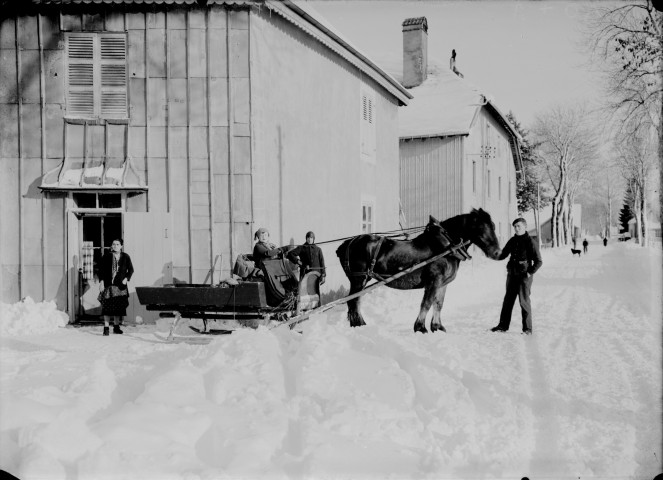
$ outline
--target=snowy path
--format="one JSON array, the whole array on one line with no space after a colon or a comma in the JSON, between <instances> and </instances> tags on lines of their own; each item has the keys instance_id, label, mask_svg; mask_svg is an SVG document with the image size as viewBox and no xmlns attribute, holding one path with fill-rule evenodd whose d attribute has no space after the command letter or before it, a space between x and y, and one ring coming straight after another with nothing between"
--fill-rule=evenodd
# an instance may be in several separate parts
<instances>
[{"instance_id":1,"label":"snowy path","mask_svg":"<svg viewBox=\"0 0 663 480\"><path fill-rule=\"evenodd\" d=\"M277 478L281 479L394 478L601 478L650 479L661 470L661 253L617 243L607 247L591 244L589 254L578 259L562 251L544 251L544 266L535 278L533 288L534 336L521 336L518 306L507 334L486 331L497 323L505 283L504 262L491 262L477 253L474 263L463 264L457 279L449 286L442 321L449 332L424 335L411 332L422 293L379 289L366 297L362 307L367 327L349 329L342 308L305 323L303 335L285 329L244 331L216 338L208 345L165 344L156 340L155 327L162 331L169 325L128 327L124 336L101 337L99 329L52 328L50 333L17 336L16 328L2 327L0 339L0 465L24 480L31 478L95 479L100 478L193 479Z\"/></svg>"}]
</instances>

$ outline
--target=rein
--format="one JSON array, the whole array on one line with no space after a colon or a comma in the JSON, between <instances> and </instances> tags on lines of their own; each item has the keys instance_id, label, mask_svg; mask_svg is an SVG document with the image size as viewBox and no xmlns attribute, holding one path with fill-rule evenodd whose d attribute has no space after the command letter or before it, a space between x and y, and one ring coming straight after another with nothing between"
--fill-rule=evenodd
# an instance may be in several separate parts
<instances>
[{"instance_id":1,"label":"rein","mask_svg":"<svg viewBox=\"0 0 663 480\"><path fill-rule=\"evenodd\" d=\"M395 230L383 232L373 232L369 234L383 236L389 238L394 238L406 236L416 233L420 231L424 231L427 227L423 226L418 226L405 229ZM357 235L352 235L354 236L349 236L320 242L316 242L317 245L340 242L357 237Z\"/></svg>"}]
</instances>

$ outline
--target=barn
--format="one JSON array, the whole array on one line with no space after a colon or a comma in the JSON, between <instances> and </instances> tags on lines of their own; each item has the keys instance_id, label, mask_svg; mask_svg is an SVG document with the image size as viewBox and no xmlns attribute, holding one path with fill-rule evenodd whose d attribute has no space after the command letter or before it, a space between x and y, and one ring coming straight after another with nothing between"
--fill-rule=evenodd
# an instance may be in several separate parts
<instances>
[{"instance_id":1,"label":"barn","mask_svg":"<svg viewBox=\"0 0 663 480\"><path fill-rule=\"evenodd\" d=\"M398 224L398 112L413 96L398 82L358 50L312 9L289 1L247 0L23 0L2 2L0 37L0 301L12 303L30 295L35 301L52 300L77 323L98 321L96 264L114 238L122 238L136 270L130 286L131 298L127 321L150 315L136 301L134 287L177 282L206 283L228 276L237 254L251 251L256 228L267 227L275 244L303 243L306 230L314 230L319 240L395 228ZM327 275L329 287L342 283L341 267L331 265ZM333 244L323 251L332 260Z\"/></svg>"},{"instance_id":2,"label":"barn","mask_svg":"<svg viewBox=\"0 0 663 480\"><path fill-rule=\"evenodd\" d=\"M492 100L463 78L455 64L455 50L448 66L428 62L428 23L425 17L407 19L402 23L403 45L403 72L393 72L415 97L408 107L399 111L400 163L400 193L404 217L409 227L425 224L430 214L442 219L467 212L474 208L483 208L491 214L502 245L511 235L511 222L517 215L516 188L517 177L522 167L519 146L520 136Z\"/></svg>"}]
</instances>

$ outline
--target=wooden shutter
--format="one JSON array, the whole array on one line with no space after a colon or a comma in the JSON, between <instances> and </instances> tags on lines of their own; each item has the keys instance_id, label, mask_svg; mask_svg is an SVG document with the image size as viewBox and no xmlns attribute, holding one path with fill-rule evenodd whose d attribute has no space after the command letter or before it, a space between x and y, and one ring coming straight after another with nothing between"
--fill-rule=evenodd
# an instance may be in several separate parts
<instances>
[{"instance_id":1,"label":"wooden shutter","mask_svg":"<svg viewBox=\"0 0 663 480\"><path fill-rule=\"evenodd\" d=\"M127 72L127 42L125 34L87 33L77 33L67 35L67 115L72 117L89 118L128 118L127 93L128 89Z\"/></svg>"},{"instance_id":2,"label":"wooden shutter","mask_svg":"<svg viewBox=\"0 0 663 480\"><path fill-rule=\"evenodd\" d=\"M374 158L375 150L375 137L376 133L375 126L375 102L371 95L367 92L362 92L361 97L361 126L360 130L361 144L361 153L371 158Z\"/></svg>"},{"instance_id":3,"label":"wooden shutter","mask_svg":"<svg viewBox=\"0 0 663 480\"><path fill-rule=\"evenodd\" d=\"M126 36L123 34L100 34L100 115L104 118L127 118L127 93Z\"/></svg>"},{"instance_id":4,"label":"wooden shutter","mask_svg":"<svg viewBox=\"0 0 663 480\"><path fill-rule=\"evenodd\" d=\"M70 34L67 38L67 58L68 62L67 75L67 115L79 117L93 117L95 113L94 90L94 34Z\"/></svg>"}]
</instances>

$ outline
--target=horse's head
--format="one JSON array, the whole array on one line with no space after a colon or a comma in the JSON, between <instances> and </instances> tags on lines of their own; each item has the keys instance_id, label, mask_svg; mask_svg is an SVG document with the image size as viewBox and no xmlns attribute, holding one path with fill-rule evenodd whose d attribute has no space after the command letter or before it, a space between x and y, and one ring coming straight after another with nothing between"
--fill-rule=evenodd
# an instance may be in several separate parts
<instances>
[{"instance_id":1,"label":"horse's head","mask_svg":"<svg viewBox=\"0 0 663 480\"><path fill-rule=\"evenodd\" d=\"M466 227L469 231L469 240L476 245L490 258L497 260L501 254L501 250L498 239L495 232L495 225L490 216L489 213L480 208L478 210L474 209L468 215L468 220Z\"/></svg>"}]
</instances>

